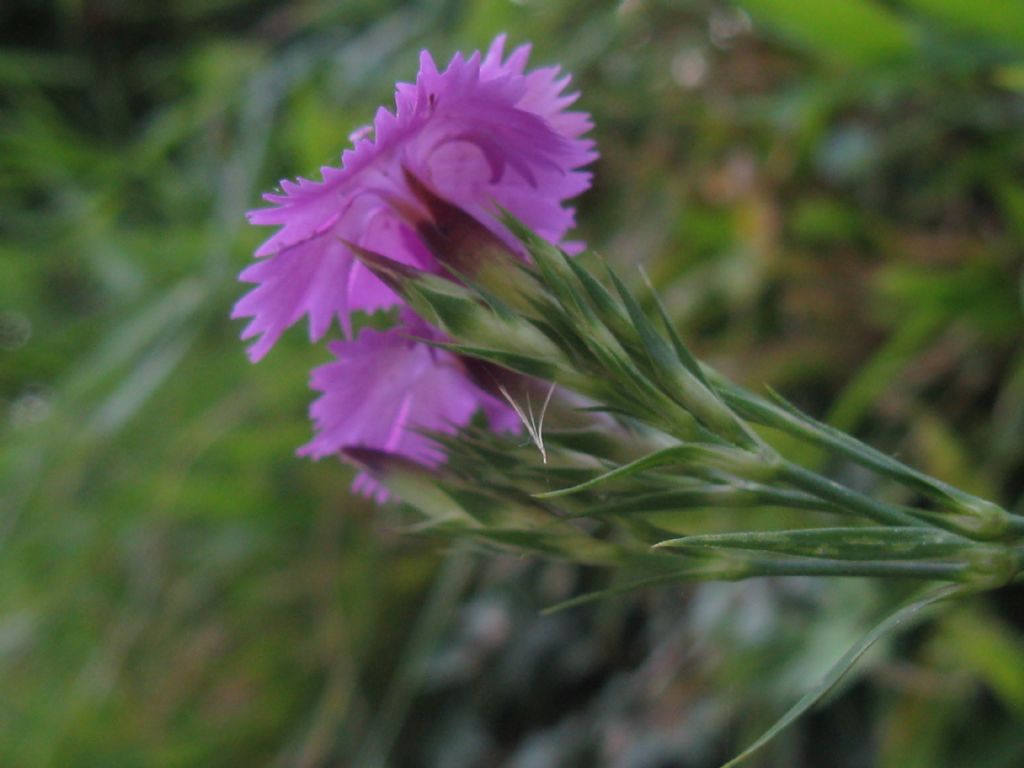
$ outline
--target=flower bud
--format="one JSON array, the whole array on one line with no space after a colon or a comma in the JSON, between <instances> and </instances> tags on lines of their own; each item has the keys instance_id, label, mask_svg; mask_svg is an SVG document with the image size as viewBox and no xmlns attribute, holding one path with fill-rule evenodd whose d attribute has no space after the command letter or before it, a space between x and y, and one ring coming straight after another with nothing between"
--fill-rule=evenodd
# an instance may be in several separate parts
<instances>
[{"instance_id":1,"label":"flower bud","mask_svg":"<svg viewBox=\"0 0 1024 768\"><path fill-rule=\"evenodd\" d=\"M540 288L536 282L520 268L524 259L493 231L460 207L441 197L405 167L402 167L405 181L416 200L422 205L420 211L401 200L393 200L392 204L400 216L414 229L436 260L450 271L455 277L469 282L513 307L520 308L526 306L524 299L538 292Z\"/></svg>"}]
</instances>

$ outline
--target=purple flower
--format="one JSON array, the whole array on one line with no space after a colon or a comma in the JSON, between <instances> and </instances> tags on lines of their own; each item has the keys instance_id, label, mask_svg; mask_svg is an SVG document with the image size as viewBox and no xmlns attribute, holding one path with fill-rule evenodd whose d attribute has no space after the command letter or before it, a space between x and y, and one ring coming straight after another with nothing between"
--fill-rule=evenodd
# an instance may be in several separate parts
<instances>
[{"instance_id":1,"label":"purple flower","mask_svg":"<svg viewBox=\"0 0 1024 768\"><path fill-rule=\"evenodd\" d=\"M257 338L248 350L253 361L262 358L286 328L308 316L310 339L316 341L325 334L336 317L346 330L352 310L373 311L400 303L398 297L355 260L344 240L421 269L440 271L429 252L398 211L404 206L417 209L416 198L405 180L405 170L429 185L439 195L507 237L493 215L497 202L542 236L558 244L574 222L574 210L563 203L589 187L591 174L578 170L596 158L592 141L580 138L591 126L588 114L567 110L577 96L563 93L570 79L553 66L525 72L530 46L521 46L503 59L504 36L497 37L485 56L456 54L444 71L438 71L429 53L423 51L415 84L397 84L395 113L379 108L373 126L374 137L360 139L342 155L341 168L323 167L321 181L282 182L283 193L264 196L274 206L249 213L251 223L280 227L255 253L259 260L243 271L239 279L257 285L237 303L231 316L251 318L242 339Z\"/></svg>"},{"instance_id":2,"label":"purple flower","mask_svg":"<svg viewBox=\"0 0 1024 768\"><path fill-rule=\"evenodd\" d=\"M421 431L453 432L467 423L478 409L484 409L492 429L508 431L518 428L517 417L507 405L480 389L470 380L460 358L416 339L441 339L441 335L409 311L403 313L403 325L383 332L364 328L354 340L331 342L328 347L338 360L313 369L311 387L323 393L309 409L317 435L298 450L299 454L319 459L352 447L371 448L406 457L426 466L437 466L445 460L441 448ZM372 477L364 473L357 478L354 488L384 502L389 494L375 483Z\"/></svg>"},{"instance_id":3,"label":"purple flower","mask_svg":"<svg viewBox=\"0 0 1024 768\"><path fill-rule=\"evenodd\" d=\"M257 261L241 272L240 280L256 285L236 305L231 316L250 318L241 338L256 338L248 353L254 362L266 354L286 328L308 316L310 340L322 338L336 319L351 337L350 313L357 310L370 312L401 304L401 299L354 257L353 246L432 273L448 274L431 253L437 242L424 238L422 225L446 204L469 214L515 251L515 240L496 219L497 205L505 208L543 237L571 251L577 245L561 241L574 222L574 210L564 203L590 186L590 174L580 169L597 158L592 141L580 137L592 127L588 114L568 110L577 95L564 93L570 79L554 67L525 71L530 46L521 46L504 58L504 36L497 37L484 56L456 54L442 72L424 50L416 82L397 84L395 113L379 108L372 127L359 132L353 148L342 153L340 168L323 167L321 181L281 182L283 193L264 196L274 206L249 213L250 222L279 228L256 252ZM473 382L460 357L422 342L444 338L405 307L398 327L386 331L364 330L353 338L328 345L337 359L312 371L312 387L322 393L310 408L316 436L298 452L316 458L355 448L387 452L433 468L445 460L441 448L421 431L455 432L482 408L494 430L513 430L519 426L513 410ZM354 488L384 501L388 494L366 473L358 477Z\"/></svg>"}]
</instances>

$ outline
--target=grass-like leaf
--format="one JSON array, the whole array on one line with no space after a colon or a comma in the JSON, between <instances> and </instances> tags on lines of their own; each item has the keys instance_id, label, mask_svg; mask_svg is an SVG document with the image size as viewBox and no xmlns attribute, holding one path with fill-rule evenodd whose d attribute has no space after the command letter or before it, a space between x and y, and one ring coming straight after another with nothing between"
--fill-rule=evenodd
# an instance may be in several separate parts
<instances>
[{"instance_id":1,"label":"grass-like leaf","mask_svg":"<svg viewBox=\"0 0 1024 768\"><path fill-rule=\"evenodd\" d=\"M688 509L727 508L737 509L778 508L807 509L841 514L842 512L823 501L802 492L771 488L764 486L739 487L734 485L721 485L700 481L692 487L641 494L630 494L611 502L573 513L572 517L596 517L678 511Z\"/></svg>"},{"instance_id":2,"label":"grass-like leaf","mask_svg":"<svg viewBox=\"0 0 1024 768\"><path fill-rule=\"evenodd\" d=\"M612 480L629 477L649 469L669 465L684 465L698 470L707 469L740 470L747 466L753 467L752 460L756 460L753 455L739 450L716 445L694 443L675 446L655 452L635 461L617 468L578 485L538 495L537 498L551 498L568 495L592 488Z\"/></svg>"},{"instance_id":3,"label":"grass-like leaf","mask_svg":"<svg viewBox=\"0 0 1024 768\"><path fill-rule=\"evenodd\" d=\"M723 560L694 560L681 567L672 568L662 572L634 579L606 589L587 593L547 607L542 611L544 615L558 612L630 592L641 588L685 581L698 581L722 579L727 580L734 576L734 566Z\"/></svg>"},{"instance_id":4,"label":"grass-like leaf","mask_svg":"<svg viewBox=\"0 0 1024 768\"><path fill-rule=\"evenodd\" d=\"M742 763L767 744L816 704L836 686L864 654L880 639L900 629L905 629L922 619L924 610L942 601L968 592L970 588L963 585L947 585L930 592L895 611L877 625L843 655L828 671L817 684L795 703L782 717L751 745L721 768L734 768Z\"/></svg>"},{"instance_id":5,"label":"grass-like leaf","mask_svg":"<svg viewBox=\"0 0 1024 768\"><path fill-rule=\"evenodd\" d=\"M882 475L890 478L944 505L962 510L991 510L995 505L944 483L917 470L837 429L806 414L775 391L769 389L770 401L751 393L728 381L719 374L706 369L719 394L745 418L787 433L840 454Z\"/></svg>"},{"instance_id":6,"label":"grass-like leaf","mask_svg":"<svg viewBox=\"0 0 1024 768\"><path fill-rule=\"evenodd\" d=\"M828 528L767 531L687 536L662 542L657 546L666 548L679 547L685 548L702 547L713 549L737 549L789 554L803 557L860 560L882 560L928 558L945 556L964 551L965 543L962 538L938 529L903 527L832 527Z\"/></svg>"}]
</instances>

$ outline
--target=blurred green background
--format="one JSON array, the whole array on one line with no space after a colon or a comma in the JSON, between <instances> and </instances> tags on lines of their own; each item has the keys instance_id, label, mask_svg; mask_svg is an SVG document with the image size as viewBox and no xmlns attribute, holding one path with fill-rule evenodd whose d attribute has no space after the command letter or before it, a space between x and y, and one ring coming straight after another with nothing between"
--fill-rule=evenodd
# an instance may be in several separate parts
<instances>
[{"instance_id":1,"label":"blurred green background","mask_svg":"<svg viewBox=\"0 0 1024 768\"><path fill-rule=\"evenodd\" d=\"M698 352L749 386L771 385L811 411L938 476L1024 512L1024 250L1024 6L1017 0L755 0L733 3L552 0L399 3L386 0L5 0L0 11L0 766L610 766L660 768L715 765L749 742L876 618L882 602L876 585L785 580L650 591L547 617L541 608L603 581L600 572L502 557L476 558L401 532L404 520L347 495L350 472L338 462L297 460L292 450L308 438L306 370L326 357L295 328L258 368L248 365L228 310L243 290L233 279L266 232L248 228L242 215L283 177L315 174L414 70L422 47L441 57L486 46L497 31L534 44L534 63L560 63L573 72L602 153L594 189L580 202L581 235L624 268L643 263ZM1016 586L956 608L871 654L843 690L752 762L764 766L1024 766L1024 591ZM829 469L861 487L868 479L839 463Z\"/></svg>"}]
</instances>

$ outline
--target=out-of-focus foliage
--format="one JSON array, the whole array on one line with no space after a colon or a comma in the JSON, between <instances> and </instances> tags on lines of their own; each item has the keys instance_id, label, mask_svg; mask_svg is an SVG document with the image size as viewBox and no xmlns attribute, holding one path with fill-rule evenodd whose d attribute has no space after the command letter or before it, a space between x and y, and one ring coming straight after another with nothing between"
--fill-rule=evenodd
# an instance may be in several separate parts
<instances>
[{"instance_id":1,"label":"out-of-focus foliage","mask_svg":"<svg viewBox=\"0 0 1024 768\"><path fill-rule=\"evenodd\" d=\"M867 584L781 581L652 592L546 617L539 608L601 584L601 575L556 565L447 554L431 541L398 534L407 521L346 495L349 472L337 462L307 463L291 453L307 437L305 371L319 359L297 330L253 371L226 315L240 291L233 278L261 237L241 217L279 177L314 174L413 70L421 46L444 55L485 45L498 30L535 44L535 58L573 70L603 154L579 217L584 237L627 270L633 262L646 266L689 342L718 366L754 387L767 382L808 409L939 476L1024 512L1024 261L1024 15L1014 0L749 0L744 3L547 0L284 2L245 0L12 2L0 7L0 745L0 765L408 765L413 766L712 765L752 738L872 621L886 601ZM952 612L874 655L861 678L764 754L762 765L1015 766L1024 761L1024 649L1019 588ZM852 468L830 468L857 484Z\"/></svg>"}]
</instances>

